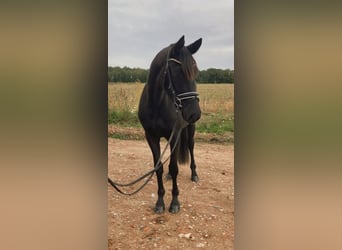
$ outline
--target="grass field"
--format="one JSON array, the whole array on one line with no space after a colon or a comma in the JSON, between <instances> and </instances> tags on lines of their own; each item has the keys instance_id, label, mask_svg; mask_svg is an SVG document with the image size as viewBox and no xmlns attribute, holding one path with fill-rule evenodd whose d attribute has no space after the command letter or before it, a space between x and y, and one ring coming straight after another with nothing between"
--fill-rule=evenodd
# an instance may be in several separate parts
<instances>
[{"instance_id":1,"label":"grass field","mask_svg":"<svg viewBox=\"0 0 342 250\"><path fill-rule=\"evenodd\" d=\"M197 123L197 133L209 133L222 136L229 132L232 133L234 130L234 84L197 84L197 90L200 95L200 105L202 112L202 117ZM130 84L126 83L108 83L108 123L124 127L141 127L137 117L138 104L144 84L138 83L134 83Z\"/></svg>"}]
</instances>

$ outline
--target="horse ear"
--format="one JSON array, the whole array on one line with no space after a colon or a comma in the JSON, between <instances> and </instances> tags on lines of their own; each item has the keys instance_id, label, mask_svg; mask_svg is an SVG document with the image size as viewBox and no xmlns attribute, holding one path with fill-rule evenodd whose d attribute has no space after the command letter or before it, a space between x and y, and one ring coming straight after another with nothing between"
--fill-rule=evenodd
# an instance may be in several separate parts
<instances>
[{"instance_id":1,"label":"horse ear","mask_svg":"<svg viewBox=\"0 0 342 250\"><path fill-rule=\"evenodd\" d=\"M184 47L185 42L184 37L184 35L174 44L173 51L175 54L178 54L181 48Z\"/></svg>"},{"instance_id":2,"label":"horse ear","mask_svg":"<svg viewBox=\"0 0 342 250\"><path fill-rule=\"evenodd\" d=\"M202 38L199 39L193 43L185 47L187 47L187 48L191 53L192 54L196 53L200 47L202 43Z\"/></svg>"}]
</instances>

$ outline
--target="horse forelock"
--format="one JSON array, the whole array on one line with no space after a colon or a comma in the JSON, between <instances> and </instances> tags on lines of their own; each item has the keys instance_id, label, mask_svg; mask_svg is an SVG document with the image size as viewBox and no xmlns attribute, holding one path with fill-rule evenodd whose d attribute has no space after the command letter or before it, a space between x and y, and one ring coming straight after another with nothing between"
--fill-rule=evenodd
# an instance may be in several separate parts
<instances>
[{"instance_id":1,"label":"horse forelock","mask_svg":"<svg viewBox=\"0 0 342 250\"><path fill-rule=\"evenodd\" d=\"M186 47L183 47L180 51L179 55L178 55L174 58L174 55L170 54L169 55L170 50L174 44L171 44L171 45L163 49L157 54L152 63L151 66L150 70L151 70L157 73L165 69L167 58L168 60L167 56L169 56L169 58L173 58L178 60L182 63L182 69L185 76L188 81L194 81L195 78L198 72L199 71L195 61L191 54Z\"/></svg>"},{"instance_id":2,"label":"horse forelock","mask_svg":"<svg viewBox=\"0 0 342 250\"><path fill-rule=\"evenodd\" d=\"M190 52L185 47L181 49L180 60L182 63L182 68L187 80L192 81L194 81L197 73L198 73L198 69L195 61Z\"/></svg>"}]
</instances>

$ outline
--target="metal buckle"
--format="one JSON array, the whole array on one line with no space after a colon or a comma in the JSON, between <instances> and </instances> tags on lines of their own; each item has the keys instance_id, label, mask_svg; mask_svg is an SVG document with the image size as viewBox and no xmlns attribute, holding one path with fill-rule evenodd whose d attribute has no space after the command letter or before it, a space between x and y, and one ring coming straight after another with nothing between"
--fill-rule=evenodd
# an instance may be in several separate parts
<instances>
[{"instance_id":1,"label":"metal buckle","mask_svg":"<svg viewBox=\"0 0 342 250\"><path fill-rule=\"evenodd\" d=\"M182 102L180 98L176 96L174 102L176 108L176 112L177 111L182 109Z\"/></svg>"}]
</instances>

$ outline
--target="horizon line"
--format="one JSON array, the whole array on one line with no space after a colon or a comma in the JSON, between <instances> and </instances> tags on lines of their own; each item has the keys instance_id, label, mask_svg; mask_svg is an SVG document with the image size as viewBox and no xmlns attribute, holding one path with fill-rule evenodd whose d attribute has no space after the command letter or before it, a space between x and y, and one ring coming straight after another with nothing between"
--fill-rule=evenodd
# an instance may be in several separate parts
<instances>
[{"instance_id":1,"label":"horizon line","mask_svg":"<svg viewBox=\"0 0 342 250\"><path fill-rule=\"evenodd\" d=\"M137 67L133 66L135 67L127 66L115 66L109 65L106 67L118 67L122 68L126 67L129 68L133 68L140 69L149 70L149 68L146 69L146 68ZM212 67L208 67L210 68L203 69L199 69L199 71L211 69L217 69L228 70L226 69L230 70L234 70L234 68L230 69L232 68L222 68Z\"/></svg>"}]
</instances>

